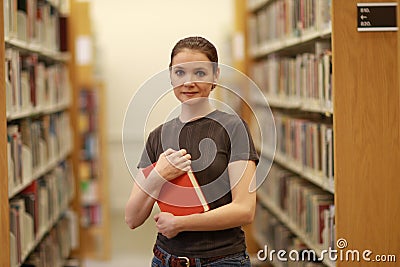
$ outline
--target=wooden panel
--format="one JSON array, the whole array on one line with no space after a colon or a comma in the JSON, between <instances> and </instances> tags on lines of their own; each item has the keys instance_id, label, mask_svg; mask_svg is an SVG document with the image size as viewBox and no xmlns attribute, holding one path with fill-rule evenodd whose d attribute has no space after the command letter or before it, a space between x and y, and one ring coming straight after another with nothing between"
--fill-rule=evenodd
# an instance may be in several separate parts
<instances>
[{"instance_id":1,"label":"wooden panel","mask_svg":"<svg viewBox=\"0 0 400 267\"><path fill-rule=\"evenodd\" d=\"M75 37L74 32L75 22L77 18L76 8L74 5L75 1L71 0L70 3L70 14L68 20L68 49L71 55L71 60L67 63L69 63L69 71L71 83L71 91L72 101L70 109L71 123L71 128L73 132L74 139L73 146L72 161L73 167L73 171L75 179L75 190L76 194L72 204L73 209L76 214L78 219L79 239L78 247L71 253L74 258L82 259L82 252L81 245L83 236L80 227L81 200L80 195L79 168L80 145L80 141L77 124L78 126L79 104L79 95L78 91L75 86L76 82L75 65L75 46L74 39Z\"/></svg>"},{"instance_id":2,"label":"wooden panel","mask_svg":"<svg viewBox=\"0 0 400 267\"><path fill-rule=\"evenodd\" d=\"M4 44L4 29L3 6L3 1L1 1L0 8L0 45L1 43L0 51L2 51L0 54L0 71L0 138L0 232L2 247L0 250L0 266L10 266L9 229L9 216L8 193L8 177L7 141L6 143L7 138L6 131L7 127L6 112L6 106L4 66L4 53L5 49Z\"/></svg>"},{"instance_id":3,"label":"wooden panel","mask_svg":"<svg viewBox=\"0 0 400 267\"><path fill-rule=\"evenodd\" d=\"M72 43L70 47L72 48L73 52L73 58L74 70L75 74L74 76L75 84L78 85L88 87L93 86L94 81L93 80L93 44L91 43L89 44L90 48L87 52L91 52L90 61L84 64L78 64L76 59L77 51L77 40L82 37L88 38L93 43L92 36L92 32L90 12L90 2L86 2L74 0L71 0L71 14L70 33L71 38L70 39Z\"/></svg>"},{"instance_id":4,"label":"wooden panel","mask_svg":"<svg viewBox=\"0 0 400 267\"><path fill-rule=\"evenodd\" d=\"M110 221L109 192L110 185L109 180L108 164L107 159L108 154L106 128L107 124L106 117L106 91L104 85L104 83L98 82L96 88L98 90L99 102L99 123L98 121L99 129L99 152L100 150L99 166L102 166L100 175L102 212L102 230L101 237L102 235L103 248L101 258L103 260L109 260L111 256L111 236L110 227L111 229Z\"/></svg>"},{"instance_id":5,"label":"wooden panel","mask_svg":"<svg viewBox=\"0 0 400 267\"><path fill-rule=\"evenodd\" d=\"M355 0L333 0L332 4L333 8L333 32L332 37L333 47L334 117L335 164L335 194L337 238L345 238L348 243L347 249L371 250L374 254L394 254L400 252L400 179L400 171L398 167L400 162L400 108L398 44L398 32L357 32L357 13ZM361 261L353 263L338 260L337 266L364 266L365 262ZM374 263L373 266L395 266L395 263ZM363 2L385 2L376 0Z\"/></svg>"}]
</instances>

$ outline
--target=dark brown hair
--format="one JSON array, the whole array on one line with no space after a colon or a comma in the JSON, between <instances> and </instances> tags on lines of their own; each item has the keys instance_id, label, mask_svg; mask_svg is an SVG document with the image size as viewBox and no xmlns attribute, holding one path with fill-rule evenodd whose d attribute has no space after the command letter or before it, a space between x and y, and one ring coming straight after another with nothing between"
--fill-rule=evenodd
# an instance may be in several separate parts
<instances>
[{"instance_id":1,"label":"dark brown hair","mask_svg":"<svg viewBox=\"0 0 400 267\"><path fill-rule=\"evenodd\" d=\"M217 51L214 45L206 39L202 37L195 36L193 37L189 37L182 39L177 42L172 50L171 55L169 67L171 68L172 66L172 61L175 56L180 52L185 49L195 50L202 53L207 56L207 57L210 61L216 63L214 64L213 65L213 69L214 73L216 73L218 65L218 56Z\"/></svg>"}]
</instances>

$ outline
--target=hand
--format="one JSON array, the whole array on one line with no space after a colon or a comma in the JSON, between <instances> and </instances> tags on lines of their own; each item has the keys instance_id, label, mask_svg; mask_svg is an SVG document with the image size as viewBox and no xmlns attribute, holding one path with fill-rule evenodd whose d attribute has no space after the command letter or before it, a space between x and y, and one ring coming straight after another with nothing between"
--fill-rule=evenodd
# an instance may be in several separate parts
<instances>
[{"instance_id":1,"label":"hand","mask_svg":"<svg viewBox=\"0 0 400 267\"><path fill-rule=\"evenodd\" d=\"M165 236L169 239L175 237L180 231L178 230L177 217L170 213L166 212L162 212L154 216L154 219L156 223L157 229L158 227L158 232Z\"/></svg>"},{"instance_id":2,"label":"hand","mask_svg":"<svg viewBox=\"0 0 400 267\"><path fill-rule=\"evenodd\" d=\"M190 170L191 160L191 155L187 153L186 149L182 149L178 151L172 149L168 149L160 155L155 168L158 173L162 177L166 180L170 181Z\"/></svg>"}]
</instances>

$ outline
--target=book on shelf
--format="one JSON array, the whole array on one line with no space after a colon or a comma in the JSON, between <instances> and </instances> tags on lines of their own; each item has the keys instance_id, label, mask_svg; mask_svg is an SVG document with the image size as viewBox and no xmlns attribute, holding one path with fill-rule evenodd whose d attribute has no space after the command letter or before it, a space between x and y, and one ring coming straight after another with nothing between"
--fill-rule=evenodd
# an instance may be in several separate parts
<instances>
[{"instance_id":1,"label":"book on shelf","mask_svg":"<svg viewBox=\"0 0 400 267\"><path fill-rule=\"evenodd\" d=\"M71 236L72 235L70 226L73 222L67 216L63 216L57 223L48 233L41 242L38 246L27 258L21 265L26 267L31 266L37 267L44 266L64 266L64 262L68 259L71 249L72 249Z\"/></svg>"},{"instance_id":2,"label":"book on shelf","mask_svg":"<svg viewBox=\"0 0 400 267\"><path fill-rule=\"evenodd\" d=\"M283 216L296 226L296 231L300 231L305 236L317 247L322 247L327 249L332 243L331 239L334 235L334 221L333 217L334 210L333 195L325 191L295 174L274 164L271 169L267 179L263 186L259 189L268 198L261 201L267 201L282 212Z\"/></svg>"},{"instance_id":3,"label":"book on shelf","mask_svg":"<svg viewBox=\"0 0 400 267\"><path fill-rule=\"evenodd\" d=\"M255 220L255 236L257 236L259 241L259 246L263 248L265 255L262 255L266 258L262 261L270 261L275 266L281 267L288 266L325 266L325 264L318 262L318 258L320 255L309 253L303 254L303 251L309 251L314 248L309 248L302 239L292 233L292 231L271 212L260 204L258 204L256 209L257 209ZM277 256L272 253L272 251L283 250L289 253L290 252L291 257L284 256L288 261L281 261ZM316 264L314 265L308 265L310 264Z\"/></svg>"},{"instance_id":4,"label":"book on shelf","mask_svg":"<svg viewBox=\"0 0 400 267\"><path fill-rule=\"evenodd\" d=\"M71 172L71 167L70 163L64 162L59 165L50 173L39 179L34 181L15 198L10 201L10 214L11 248L11 255L17 255L16 259L10 260L21 264L23 260L27 255L28 251L32 251L34 242L38 240L48 233L53 223L56 222L58 217L64 212L73 193Z\"/></svg>"},{"instance_id":5,"label":"book on shelf","mask_svg":"<svg viewBox=\"0 0 400 267\"><path fill-rule=\"evenodd\" d=\"M189 171L180 176L164 184L157 199L157 203L161 211L171 213L177 216L187 215L197 213L207 212L209 210L209 206L193 172ZM148 177L155 167L156 163L155 162L142 170L145 177Z\"/></svg>"},{"instance_id":6,"label":"book on shelf","mask_svg":"<svg viewBox=\"0 0 400 267\"><path fill-rule=\"evenodd\" d=\"M39 212L38 197L38 182L35 180L27 187L22 191L20 195L24 198L26 207L26 211L32 216L34 224L34 232L35 236L38 234L39 230L39 217L37 216Z\"/></svg>"},{"instance_id":7,"label":"book on shelf","mask_svg":"<svg viewBox=\"0 0 400 267\"><path fill-rule=\"evenodd\" d=\"M324 210L327 210L333 203L333 195L329 194L328 196L325 192L321 192L307 197L307 205L309 217L308 215L307 220L307 224L306 233L310 236L313 243L319 245L317 246L323 245L323 239L324 219Z\"/></svg>"},{"instance_id":8,"label":"book on shelf","mask_svg":"<svg viewBox=\"0 0 400 267\"><path fill-rule=\"evenodd\" d=\"M12 165L14 167L12 172L15 176L10 178L12 178L12 185L16 186L23 183L22 168L22 140L20 130L18 125L14 124L12 125L8 125L7 128L7 132L8 140L10 144L10 149L11 153L8 154L11 156Z\"/></svg>"},{"instance_id":9,"label":"book on shelf","mask_svg":"<svg viewBox=\"0 0 400 267\"><path fill-rule=\"evenodd\" d=\"M66 26L58 19L65 16L65 14L61 15L58 9L60 5L54 5L50 3L50 1L26 0L4 0L3 6L4 8L4 31L7 38L15 39L29 44L33 44L42 48L52 51L60 51L61 41L65 41L58 33L64 31L62 27Z\"/></svg>"},{"instance_id":10,"label":"book on shelf","mask_svg":"<svg viewBox=\"0 0 400 267\"><path fill-rule=\"evenodd\" d=\"M263 92L272 106L281 105L291 105L295 108L310 109L320 110L326 112L332 108L331 54L330 50L322 47L323 42L316 42L315 53L307 52L300 53L295 56L282 56L275 54L270 54L267 58L254 63L251 69L251 76L259 87ZM282 103L275 103L280 100Z\"/></svg>"},{"instance_id":11,"label":"book on shelf","mask_svg":"<svg viewBox=\"0 0 400 267\"><path fill-rule=\"evenodd\" d=\"M7 136L8 158L10 170L9 174L10 194L18 186L28 183L34 176L39 171L57 159L64 153L70 150L72 145L71 137L72 135L69 114L65 112L41 116L33 119L29 118L22 119L7 126Z\"/></svg>"},{"instance_id":12,"label":"book on shelf","mask_svg":"<svg viewBox=\"0 0 400 267\"><path fill-rule=\"evenodd\" d=\"M100 203L98 202L92 202L88 203L83 203L81 209L81 220L82 226L87 227L98 225L99 225L103 222L102 207Z\"/></svg>"},{"instance_id":13,"label":"book on shelf","mask_svg":"<svg viewBox=\"0 0 400 267\"><path fill-rule=\"evenodd\" d=\"M63 63L53 62L53 64L46 63L36 54L31 54L27 55L20 53L19 49L11 48L6 48L5 55L5 77L7 104L7 112L9 116L19 112L30 111L38 111L64 104L70 103L70 89L68 67Z\"/></svg>"},{"instance_id":14,"label":"book on shelf","mask_svg":"<svg viewBox=\"0 0 400 267\"><path fill-rule=\"evenodd\" d=\"M330 12L331 6L331 0L320 0L316 1L312 0L297 0L291 1L279 0L277 1L273 1L254 12L251 13L248 23L249 27L250 47L256 47L276 41L288 39L295 37L300 37L310 32L321 32L330 28L331 24L331 16Z\"/></svg>"},{"instance_id":15,"label":"book on shelf","mask_svg":"<svg viewBox=\"0 0 400 267\"><path fill-rule=\"evenodd\" d=\"M277 133L277 155L283 156L294 165L299 166L302 171L312 173L321 183L329 180L333 180L333 140L332 125L327 121L319 121L311 118L307 119L291 116L278 112L274 112L275 121Z\"/></svg>"},{"instance_id":16,"label":"book on shelf","mask_svg":"<svg viewBox=\"0 0 400 267\"><path fill-rule=\"evenodd\" d=\"M27 253L30 248L33 244L34 240L33 219L27 212L26 214L25 202L22 198L18 198L10 201L10 229L11 233L15 235L17 246L16 250L17 254L18 263L21 263L22 259Z\"/></svg>"}]
</instances>

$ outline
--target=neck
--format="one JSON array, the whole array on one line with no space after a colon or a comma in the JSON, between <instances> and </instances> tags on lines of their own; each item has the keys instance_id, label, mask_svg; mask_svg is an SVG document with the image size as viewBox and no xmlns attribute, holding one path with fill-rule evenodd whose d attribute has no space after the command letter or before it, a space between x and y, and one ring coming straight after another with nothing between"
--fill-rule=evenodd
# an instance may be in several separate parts
<instances>
[{"instance_id":1,"label":"neck","mask_svg":"<svg viewBox=\"0 0 400 267\"><path fill-rule=\"evenodd\" d=\"M181 108L181 113L179 117L182 122L186 122L196 120L196 119L204 117L216 109L209 103L208 98L204 98L206 99L197 99L193 101L190 102L192 103L182 103Z\"/></svg>"}]
</instances>

